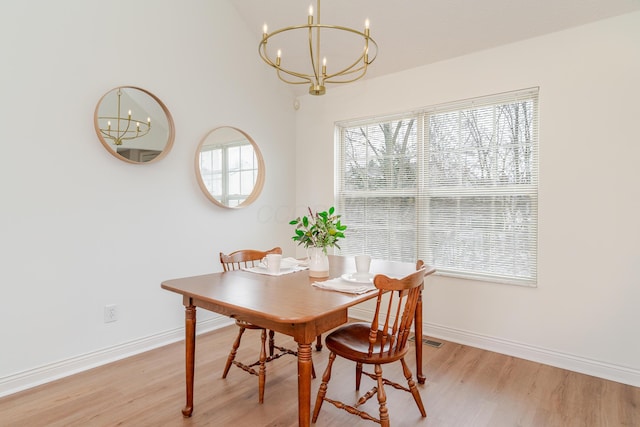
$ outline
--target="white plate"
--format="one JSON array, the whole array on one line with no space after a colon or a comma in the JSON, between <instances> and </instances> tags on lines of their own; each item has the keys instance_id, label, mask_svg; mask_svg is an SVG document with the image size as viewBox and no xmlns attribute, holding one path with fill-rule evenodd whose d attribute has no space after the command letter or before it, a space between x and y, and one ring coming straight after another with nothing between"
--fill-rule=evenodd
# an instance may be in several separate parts
<instances>
[{"instance_id":1,"label":"white plate","mask_svg":"<svg viewBox=\"0 0 640 427\"><path fill-rule=\"evenodd\" d=\"M344 280L353 283L363 283L368 284L372 283L374 276L374 274L370 273L365 277L356 276L356 273L345 273L340 277Z\"/></svg>"}]
</instances>

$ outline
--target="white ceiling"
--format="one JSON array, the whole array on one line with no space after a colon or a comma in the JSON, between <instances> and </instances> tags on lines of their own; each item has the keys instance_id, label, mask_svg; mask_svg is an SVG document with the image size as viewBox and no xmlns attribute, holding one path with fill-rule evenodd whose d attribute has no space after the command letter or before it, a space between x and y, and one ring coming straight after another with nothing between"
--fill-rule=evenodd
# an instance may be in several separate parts
<instances>
[{"instance_id":1,"label":"white ceiling","mask_svg":"<svg viewBox=\"0 0 640 427\"><path fill-rule=\"evenodd\" d=\"M339 25L362 29L366 18L371 22L371 35L379 45L379 54L367 74L367 78L383 75L506 44L635 11L640 10L640 0L322 0L321 5L321 23ZM316 0L229 0L255 34L257 56L257 46L261 38L263 24L268 23L270 32L286 26L306 24L309 4L316 8ZM298 85L297 93L306 93L307 87ZM323 51L322 55L331 61L332 53ZM290 56L303 56L304 53L288 52Z\"/></svg>"}]
</instances>

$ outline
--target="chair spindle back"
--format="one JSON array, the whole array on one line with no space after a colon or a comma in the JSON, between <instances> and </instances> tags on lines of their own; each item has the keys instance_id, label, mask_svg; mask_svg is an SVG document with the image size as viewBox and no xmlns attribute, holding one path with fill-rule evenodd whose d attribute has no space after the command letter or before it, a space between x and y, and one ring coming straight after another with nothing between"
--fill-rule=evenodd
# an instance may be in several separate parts
<instances>
[{"instance_id":1,"label":"chair spindle back","mask_svg":"<svg viewBox=\"0 0 640 427\"><path fill-rule=\"evenodd\" d=\"M282 254L282 250L280 247L276 247L267 251L249 250L239 250L228 254L220 253L220 261L225 272L227 271L238 270L249 267L254 267L259 264L262 259L268 254Z\"/></svg>"},{"instance_id":2,"label":"chair spindle back","mask_svg":"<svg viewBox=\"0 0 640 427\"><path fill-rule=\"evenodd\" d=\"M397 354L405 351L406 345L411 333L411 328L415 316L415 312L421 289L423 288L424 277L434 272L433 268L428 270L420 259L416 264L417 271L401 279L395 279L381 274L374 276L374 284L379 290L377 298L376 308L369 335L369 348L368 353L370 357L376 350L381 355L385 354L390 355ZM379 350L375 349L379 344Z\"/></svg>"}]
</instances>

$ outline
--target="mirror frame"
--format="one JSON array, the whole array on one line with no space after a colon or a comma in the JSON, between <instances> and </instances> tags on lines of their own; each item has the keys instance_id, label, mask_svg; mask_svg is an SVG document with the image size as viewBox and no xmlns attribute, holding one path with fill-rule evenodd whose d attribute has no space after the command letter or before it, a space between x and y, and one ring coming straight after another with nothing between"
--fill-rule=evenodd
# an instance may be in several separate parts
<instances>
[{"instance_id":1,"label":"mirror frame","mask_svg":"<svg viewBox=\"0 0 640 427\"><path fill-rule=\"evenodd\" d=\"M232 126L219 126L207 132L201 140L197 147L195 156L194 169L197 181L200 188L206 197L213 203L218 206L228 209L237 209L245 207L251 204L258 198L262 191L264 185L265 175L265 163L261 152L256 142L247 133L240 129ZM236 206L228 206L224 204L211 195L206 186L202 177L200 166L200 156L202 148L208 137L216 131L222 129L232 129L244 136L253 147L258 163L258 174L252 191L243 202Z\"/></svg>"},{"instance_id":2,"label":"mirror frame","mask_svg":"<svg viewBox=\"0 0 640 427\"><path fill-rule=\"evenodd\" d=\"M139 87L133 86L118 86L108 91L99 99L94 112L94 128L101 143L111 155L122 161L133 164L148 164L156 162L165 157L170 151L172 149L175 138L175 128L172 116L165 104L156 96L152 93ZM105 98L110 94L121 89L134 89L142 92L154 100L164 112L168 127L168 132L167 141L162 151L154 158L148 161L141 162L129 159L119 154L114 150L112 144L107 143L100 130L99 120L98 122L100 108Z\"/></svg>"}]
</instances>

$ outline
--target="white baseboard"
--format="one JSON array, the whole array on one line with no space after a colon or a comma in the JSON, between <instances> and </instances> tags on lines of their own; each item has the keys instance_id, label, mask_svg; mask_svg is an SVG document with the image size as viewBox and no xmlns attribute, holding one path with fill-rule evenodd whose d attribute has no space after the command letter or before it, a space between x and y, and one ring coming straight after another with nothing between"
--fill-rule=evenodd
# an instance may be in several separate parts
<instances>
[{"instance_id":1,"label":"white baseboard","mask_svg":"<svg viewBox=\"0 0 640 427\"><path fill-rule=\"evenodd\" d=\"M184 327L181 327L153 335L68 359L0 378L0 397L8 395L96 367L179 341L184 339ZM223 316L220 316L197 322L197 334L208 332L232 324L233 320Z\"/></svg>"},{"instance_id":2,"label":"white baseboard","mask_svg":"<svg viewBox=\"0 0 640 427\"><path fill-rule=\"evenodd\" d=\"M640 388L640 371L630 368L506 340L430 323L423 323L423 334L428 336L545 364L634 386ZM0 378L0 397L11 394L128 357L184 339L184 327L171 330L83 355L42 366L37 368ZM233 320L223 316L197 322L197 334L208 332L232 324ZM371 310L354 307L349 310L350 317L365 320L371 319L373 314Z\"/></svg>"},{"instance_id":3,"label":"white baseboard","mask_svg":"<svg viewBox=\"0 0 640 427\"><path fill-rule=\"evenodd\" d=\"M502 339L430 323L423 323L423 335L499 353L532 361L617 382L633 386L640 387L640 370L560 352ZM372 318L373 313L369 310L355 307L349 310L350 317L367 320Z\"/></svg>"}]
</instances>

